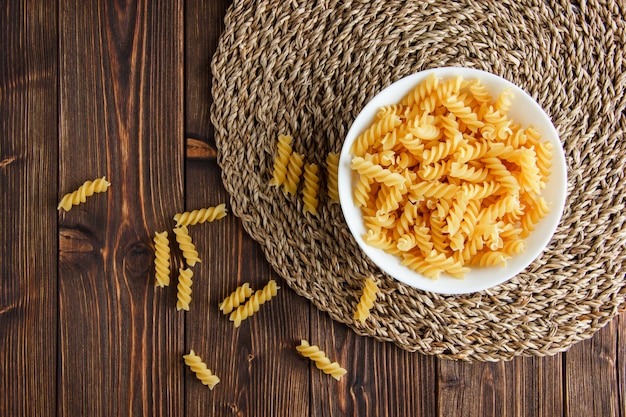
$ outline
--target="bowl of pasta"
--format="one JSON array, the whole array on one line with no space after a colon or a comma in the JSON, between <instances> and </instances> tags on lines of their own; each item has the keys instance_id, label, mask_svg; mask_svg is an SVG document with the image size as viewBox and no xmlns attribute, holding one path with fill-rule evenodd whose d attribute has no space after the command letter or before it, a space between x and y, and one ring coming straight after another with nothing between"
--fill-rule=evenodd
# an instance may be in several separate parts
<instances>
[{"instance_id":1,"label":"bowl of pasta","mask_svg":"<svg viewBox=\"0 0 626 417\"><path fill-rule=\"evenodd\" d=\"M350 231L364 254L385 273L406 284L422 290L445 294L461 294L484 290L501 284L523 271L545 250L558 226L565 204L567 185L567 170L563 149L557 132L548 115L529 94L505 79L484 71L458 67L446 67L423 71L403 78L381 91L364 107L349 129L340 155L338 188L342 210Z\"/></svg>"}]
</instances>

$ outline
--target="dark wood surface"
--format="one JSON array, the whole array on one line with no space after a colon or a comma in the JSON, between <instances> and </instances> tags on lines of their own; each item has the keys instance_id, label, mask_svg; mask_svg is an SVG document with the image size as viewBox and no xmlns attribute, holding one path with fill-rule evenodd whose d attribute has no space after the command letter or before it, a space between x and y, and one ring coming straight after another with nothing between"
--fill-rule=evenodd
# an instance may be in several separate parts
<instances>
[{"instance_id":1,"label":"dark wood surface","mask_svg":"<svg viewBox=\"0 0 626 417\"><path fill-rule=\"evenodd\" d=\"M152 237L155 231L172 230L174 213L228 202L216 160L210 116L210 61L218 41L229 0L161 1L4 0L0 2L0 228L3 237L0 255L0 416L209 416L626 416L626 317L621 314L593 337L552 358L531 357L496 363L457 363L416 354L357 335L318 310L283 284L276 299L237 330L216 308L220 300L243 281L259 287L277 276L265 259L260 246L247 235L235 215L190 230L203 262L195 270L191 312L175 311L176 288L154 289ZM340 382L321 373L294 351L301 337L311 340L350 371ZM55 210L60 197L86 181L105 175L113 182L109 191L66 213ZM222 379L211 392L183 364L182 355L193 348ZM177 252L173 269L183 264Z\"/></svg>"}]
</instances>

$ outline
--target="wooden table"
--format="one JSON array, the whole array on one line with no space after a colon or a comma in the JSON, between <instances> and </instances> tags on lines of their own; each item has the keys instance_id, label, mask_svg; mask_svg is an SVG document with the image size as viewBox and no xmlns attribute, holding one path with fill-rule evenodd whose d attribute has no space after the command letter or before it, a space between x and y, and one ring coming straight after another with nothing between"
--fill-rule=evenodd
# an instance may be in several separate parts
<instances>
[{"instance_id":1,"label":"wooden table","mask_svg":"<svg viewBox=\"0 0 626 417\"><path fill-rule=\"evenodd\" d=\"M191 311L175 311L176 287L154 288L153 232L172 229L176 212L229 202L220 180L210 120L211 88L210 64L230 1L49 1L2 1L0 8L0 192L0 228L2 232L0 306L0 416L111 416L115 415L360 416L626 416L626 316L620 315L590 340L576 344L569 352L546 358L528 357L500 363L457 363L416 354L360 336L322 313L283 284L277 297L238 329L216 308L220 300L243 281L258 286L277 276L265 259L259 245L248 236L235 216L195 227L191 232L203 263L195 268ZM349 370L340 383L320 372L294 351L301 337L323 346L330 357ZM112 188L66 213L55 210L60 197L88 180L107 175ZM212 392L200 383L184 364L181 356L193 348L222 379Z\"/></svg>"}]
</instances>

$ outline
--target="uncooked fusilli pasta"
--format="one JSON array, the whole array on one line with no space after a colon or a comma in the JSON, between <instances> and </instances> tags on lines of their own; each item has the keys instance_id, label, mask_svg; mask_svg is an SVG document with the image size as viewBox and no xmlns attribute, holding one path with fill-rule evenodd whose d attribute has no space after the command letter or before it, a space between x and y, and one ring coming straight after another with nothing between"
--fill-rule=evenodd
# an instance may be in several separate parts
<instances>
[{"instance_id":1,"label":"uncooked fusilli pasta","mask_svg":"<svg viewBox=\"0 0 626 417\"><path fill-rule=\"evenodd\" d=\"M239 307L246 299L252 295L253 291L250 287L250 283L244 283L244 284L236 288L236 290L234 291L220 303L219 308L224 314L232 313L233 309Z\"/></svg>"},{"instance_id":2,"label":"uncooked fusilli pasta","mask_svg":"<svg viewBox=\"0 0 626 417\"><path fill-rule=\"evenodd\" d=\"M177 213L174 217L177 227L184 225L186 226L198 224L198 223L211 222L224 218L227 214L226 205L222 203L214 207L210 207L194 210L190 212Z\"/></svg>"},{"instance_id":3,"label":"uncooked fusilli pasta","mask_svg":"<svg viewBox=\"0 0 626 417\"><path fill-rule=\"evenodd\" d=\"M330 375L337 380L340 380L347 372L347 370L343 368L336 362L331 362L329 358L326 355L324 351L320 350L318 346L314 345L310 345L308 341L303 339L300 344L296 349L302 356L308 358L314 362L317 368L325 373Z\"/></svg>"},{"instance_id":4,"label":"uncooked fusilli pasta","mask_svg":"<svg viewBox=\"0 0 626 417\"><path fill-rule=\"evenodd\" d=\"M273 174L269 184L273 186L279 186L285 182L287 171L287 166L289 162L292 151L291 143L292 141L292 137L287 135L279 135L277 145L277 154L274 159Z\"/></svg>"},{"instance_id":5,"label":"uncooked fusilli pasta","mask_svg":"<svg viewBox=\"0 0 626 417\"><path fill-rule=\"evenodd\" d=\"M220 378L212 372L197 354L191 349L189 354L183 356L186 365L194 372L197 377L204 385L208 386L211 390L220 382Z\"/></svg>"},{"instance_id":6,"label":"uncooked fusilli pasta","mask_svg":"<svg viewBox=\"0 0 626 417\"><path fill-rule=\"evenodd\" d=\"M356 171L361 175L371 178L383 184L390 186L400 186L405 184L406 180L401 174L392 172L391 171L369 161L361 157L354 157L351 163L351 168Z\"/></svg>"},{"instance_id":7,"label":"uncooked fusilli pasta","mask_svg":"<svg viewBox=\"0 0 626 417\"><path fill-rule=\"evenodd\" d=\"M197 262L201 262L196 249L189 234L187 226L182 225L182 226L177 227L173 230L183 256L189 266L194 266Z\"/></svg>"},{"instance_id":8,"label":"uncooked fusilli pasta","mask_svg":"<svg viewBox=\"0 0 626 417\"><path fill-rule=\"evenodd\" d=\"M193 271L189 268L185 269L179 268L179 273L177 289L177 300L176 307L178 311L183 310L188 311L190 306L192 290L191 287L193 283L192 279L193 275Z\"/></svg>"},{"instance_id":9,"label":"uncooked fusilli pasta","mask_svg":"<svg viewBox=\"0 0 626 417\"><path fill-rule=\"evenodd\" d=\"M531 126L523 128L510 119L507 113L514 103L510 89L498 94L495 103L481 81L466 81L459 77L440 81L433 73L410 92L397 104L380 109L372 123L355 141L351 149L353 155L350 167L355 174L353 193L354 204L361 209L365 232L362 236L365 243L402 258L400 263L433 279L444 273L460 278L469 270L468 265L484 265L504 264L509 257L524 251L524 240L550 207L540 195L549 178L553 145L542 140L538 130Z\"/></svg>"},{"instance_id":10,"label":"uncooked fusilli pasta","mask_svg":"<svg viewBox=\"0 0 626 417\"><path fill-rule=\"evenodd\" d=\"M286 177L283 183L283 191L287 194L294 194L295 196L302 173L302 167L304 163L304 159L303 155L293 152L290 156L289 161L287 167Z\"/></svg>"},{"instance_id":11,"label":"uncooked fusilli pasta","mask_svg":"<svg viewBox=\"0 0 626 417\"><path fill-rule=\"evenodd\" d=\"M75 205L86 202L86 198L91 196L96 193L106 192L111 184L106 179L104 176L93 181L86 181L76 190L63 196L57 207L57 211L62 208L66 211L68 211Z\"/></svg>"},{"instance_id":12,"label":"uncooked fusilli pasta","mask_svg":"<svg viewBox=\"0 0 626 417\"><path fill-rule=\"evenodd\" d=\"M318 198L319 179L318 172L318 166L315 164L306 163L304 166L304 186L302 191L302 195L304 206L303 211L316 215L319 201Z\"/></svg>"},{"instance_id":13,"label":"uncooked fusilli pasta","mask_svg":"<svg viewBox=\"0 0 626 417\"><path fill-rule=\"evenodd\" d=\"M260 305L261 305L268 301L277 294L278 287L275 280L270 280L263 289L257 290L245 304L240 306L232 312L229 319L234 322L235 327L239 327L242 321L251 316L259 310Z\"/></svg>"},{"instance_id":14,"label":"uncooked fusilli pasta","mask_svg":"<svg viewBox=\"0 0 626 417\"><path fill-rule=\"evenodd\" d=\"M374 277L370 277L365 281L365 285L363 289L362 294L358 303L353 317L363 323L364 323L370 315L370 311L372 308L376 299L378 291L378 287Z\"/></svg>"},{"instance_id":15,"label":"uncooked fusilli pasta","mask_svg":"<svg viewBox=\"0 0 626 417\"><path fill-rule=\"evenodd\" d=\"M156 231L153 239L155 246L155 276L156 280L155 285L159 287L169 286L170 282L170 250L167 230L160 233Z\"/></svg>"}]
</instances>

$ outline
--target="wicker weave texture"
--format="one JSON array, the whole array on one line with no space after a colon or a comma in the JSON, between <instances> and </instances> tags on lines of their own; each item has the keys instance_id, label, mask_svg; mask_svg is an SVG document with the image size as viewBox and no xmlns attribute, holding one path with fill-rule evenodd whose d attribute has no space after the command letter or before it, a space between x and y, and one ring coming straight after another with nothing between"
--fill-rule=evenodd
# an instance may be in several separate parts
<instances>
[{"instance_id":1,"label":"wicker weave texture","mask_svg":"<svg viewBox=\"0 0 626 417\"><path fill-rule=\"evenodd\" d=\"M234 1L225 18L225 27L212 62L214 100L211 113L224 184L231 197L232 212L241 218L246 231L261 245L269 262L290 287L336 320L348 324L356 333L392 342L405 349L452 359L487 361L506 360L519 355L549 355L566 350L576 342L590 337L616 315L625 299L624 250L626 239L624 228L626 97L626 10L622 2L567 2L491 0L479 1ZM568 165L568 199L562 221L547 250L526 270L504 285L482 292L452 297L415 290L381 273L362 254L350 234L338 204L332 204L322 190L318 216L303 213L301 196L285 194L269 185L278 134L294 135L293 149L324 168L327 153L339 151L353 119L377 92L400 78L418 71L441 66L463 66L485 70L506 78L528 92L546 109L561 137ZM365 279L372 274L379 280L381 292L369 319L363 325L352 317Z\"/></svg>"}]
</instances>

